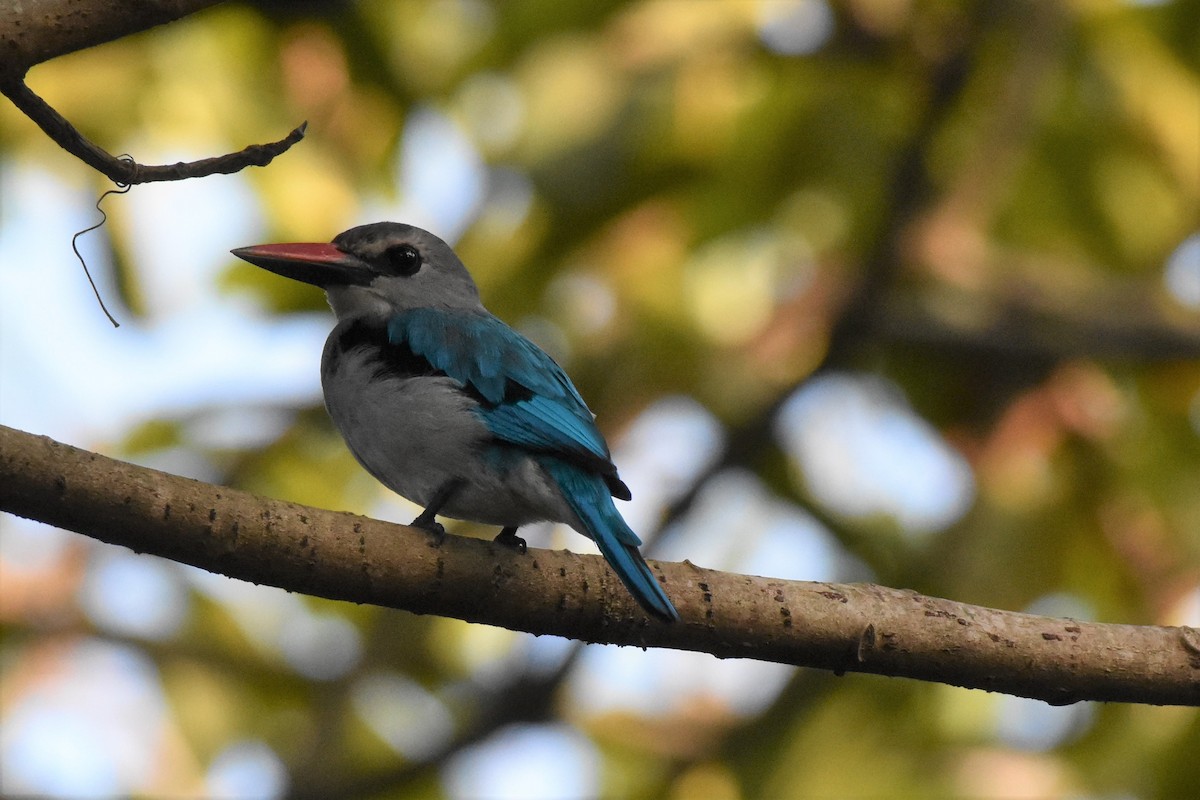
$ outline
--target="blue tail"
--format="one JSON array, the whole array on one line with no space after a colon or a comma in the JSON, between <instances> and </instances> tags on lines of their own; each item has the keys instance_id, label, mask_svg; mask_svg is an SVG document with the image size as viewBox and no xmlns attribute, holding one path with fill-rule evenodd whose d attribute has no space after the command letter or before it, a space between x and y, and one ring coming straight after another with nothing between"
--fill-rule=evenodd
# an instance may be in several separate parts
<instances>
[{"instance_id":1,"label":"blue tail","mask_svg":"<svg viewBox=\"0 0 1200 800\"><path fill-rule=\"evenodd\" d=\"M648 613L667 622L679 620L679 615L639 552L640 540L624 521L614 504L603 478L558 459L546 458L542 463L557 483L565 499L584 525L604 557L631 594Z\"/></svg>"}]
</instances>

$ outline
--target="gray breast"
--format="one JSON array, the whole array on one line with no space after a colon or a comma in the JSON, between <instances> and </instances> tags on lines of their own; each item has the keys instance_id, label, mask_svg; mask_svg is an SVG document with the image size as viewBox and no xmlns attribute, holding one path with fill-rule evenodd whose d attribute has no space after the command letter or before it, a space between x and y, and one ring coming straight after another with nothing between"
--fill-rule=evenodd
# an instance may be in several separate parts
<instances>
[{"instance_id":1,"label":"gray breast","mask_svg":"<svg viewBox=\"0 0 1200 800\"><path fill-rule=\"evenodd\" d=\"M322 383L327 410L357 460L383 485L424 508L447 481L457 481L462 486L443 510L446 516L503 526L524 524L545 519L575 523L574 517L534 459L516 450L497 458L495 438L475 411L479 402L456 381L443 374L403 346L389 343L383 330L374 331L361 323L345 322L338 325L328 338L322 360Z\"/></svg>"},{"instance_id":2,"label":"gray breast","mask_svg":"<svg viewBox=\"0 0 1200 800\"><path fill-rule=\"evenodd\" d=\"M384 330L372 331L368 326L352 322L339 324L329 336L322 359L322 383L327 410L356 458L380 482L417 504L426 505L442 482L453 477L454 465L471 456L488 437L487 429L472 411L473 401L463 393L458 383L434 370L427 361L404 348L388 344Z\"/></svg>"}]
</instances>

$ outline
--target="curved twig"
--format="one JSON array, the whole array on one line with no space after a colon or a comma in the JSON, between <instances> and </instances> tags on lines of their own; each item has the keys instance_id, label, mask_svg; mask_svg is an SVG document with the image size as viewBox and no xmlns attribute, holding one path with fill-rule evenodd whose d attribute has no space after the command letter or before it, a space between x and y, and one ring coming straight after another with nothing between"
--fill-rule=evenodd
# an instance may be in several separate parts
<instances>
[{"instance_id":1,"label":"curved twig","mask_svg":"<svg viewBox=\"0 0 1200 800\"><path fill-rule=\"evenodd\" d=\"M303 138L306 132L307 122L302 123L281 140L264 144L250 145L236 152L201 160L164 165L147 165L115 157L85 137L67 120L33 91L21 80L11 80L0 84L0 91L53 140L63 148L116 183L133 185L151 182L170 181L238 172L248 166L265 166Z\"/></svg>"}]
</instances>

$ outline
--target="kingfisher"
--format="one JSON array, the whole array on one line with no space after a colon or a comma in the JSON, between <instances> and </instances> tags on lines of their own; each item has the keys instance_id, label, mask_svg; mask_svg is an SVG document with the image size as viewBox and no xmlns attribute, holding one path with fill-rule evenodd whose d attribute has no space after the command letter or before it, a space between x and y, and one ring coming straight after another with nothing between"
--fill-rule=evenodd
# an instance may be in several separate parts
<instances>
[{"instance_id":1,"label":"kingfisher","mask_svg":"<svg viewBox=\"0 0 1200 800\"><path fill-rule=\"evenodd\" d=\"M276 274L323 288L337 320L321 355L321 380L326 409L357 461L383 485L424 509L411 523L441 540L445 532L438 515L501 527L496 541L525 552L525 541L516 532L523 525L543 521L562 522L592 539L621 582L648 614L666 622L678 620L679 614L638 550L642 542L618 512L612 498L631 499L592 414L564 370L540 348L484 308L472 277L452 248L434 234L409 224L381 222L348 229L328 243L266 244L233 249L233 255Z\"/></svg>"}]
</instances>

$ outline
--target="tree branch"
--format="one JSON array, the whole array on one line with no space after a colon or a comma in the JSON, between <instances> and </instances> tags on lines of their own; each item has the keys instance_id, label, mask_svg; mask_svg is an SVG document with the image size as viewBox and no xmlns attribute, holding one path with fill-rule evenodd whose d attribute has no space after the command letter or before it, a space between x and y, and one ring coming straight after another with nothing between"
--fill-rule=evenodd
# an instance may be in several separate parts
<instances>
[{"instance_id":1,"label":"tree branch","mask_svg":"<svg viewBox=\"0 0 1200 800\"><path fill-rule=\"evenodd\" d=\"M999 301L964 294L957 296L954 317L937 308L937 304L920 297L916 303L895 303L881 311L875 327L881 340L903 342L934 350L949 351L971 359L990 359L998 357L1060 361L1079 358L1108 362L1133 361L1141 363L1200 359L1200 324L1183 325L1171 322L1148 303L1137 306L1123 314L1112 314L1118 295L1114 292L1108 297L1112 302L1097 299L1094 315L1080 310L1044 309L1019 300Z\"/></svg>"},{"instance_id":2,"label":"tree branch","mask_svg":"<svg viewBox=\"0 0 1200 800\"><path fill-rule=\"evenodd\" d=\"M163 24L171 22L216 4L222 0L139 0L133 3L126 0L38 0L34 2L0 4L0 83L21 78L33 66L56 57L110 41Z\"/></svg>"},{"instance_id":3,"label":"tree branch","mask_svg":"<svg viewBox=\"0 0 1200 800\"><path fill-rule=\"evenodd\" d=\"M0 10L0 91L60 146L119 185L176 180L237 172L248 166L265 166L304 137L307 123L303 123L278 142L249 146L233 153L195 161L164 165L142 165L131 159L118 159L85 137L73 125L27 86L23 78L29 68L42 61L163 24L216 4L220 0L142 0L132 3L103 0L47 0L26 6L17 3L5 4Z\"/></svg>"},{"instance_id":4,"label":"tree branch","mask_svg":"<svg viewBox=\"0 0 1200 800\"><path fill-rule=\"evenodd\" d=\"M0 425L0 509L100 539L233 577L323 597L446 616L528 632L623 645L666 647L834 670L915 678L1030 697L1057 704L1091 700L1200 705L1200 629L1089 623L988 609L869 584L835 584L777 580L719 572L684 563L653 565L683 617L676 625L653 622L642 613L598 556L532 549L524 556L492 542L449 536L439 548L421 530L265 498L128 464Z\"/></svg>"},{"instance_id":5,"label":"tree branch","mask_svg":"<svg viewBox=\"0 0 1200 800\"><path fill-rule=\"evenodd\" d=\"M281 140L266 144L250 145L236 152L191 162L179 162L167 165L143 165L131 159L117 158L86 138L75 127L20 80L0 83L0 91L60 146L119 185L132 185L150 182L178 180L237 172L248 166L266 166L277 156L289 149L304 137L308 122L302 123Z\"/></svg>"}]
</instances>

